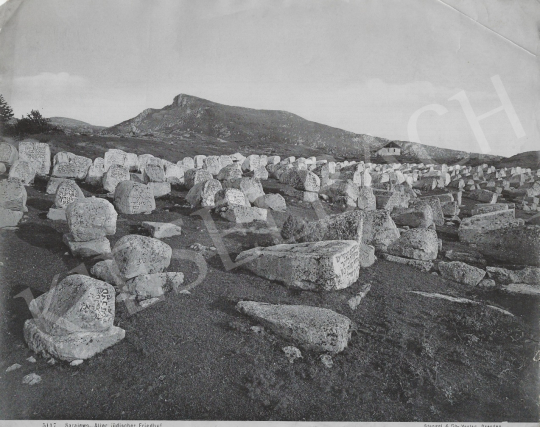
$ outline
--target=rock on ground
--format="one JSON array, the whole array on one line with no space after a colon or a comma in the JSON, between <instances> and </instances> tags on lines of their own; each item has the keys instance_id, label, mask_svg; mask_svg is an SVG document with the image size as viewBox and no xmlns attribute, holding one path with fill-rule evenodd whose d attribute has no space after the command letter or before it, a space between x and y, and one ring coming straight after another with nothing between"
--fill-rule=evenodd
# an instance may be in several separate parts
<instances>
[{"instance_id":1,"label":"rock on ground","mask_svg":"<svg viewBox=\"0 0 540 427\"><path fill-rule=\"evenodd\" d=\"M377 210L373 211L364 211L362 243L374 246L377 251L385 251L389 245L400 237L400 233L391 217L389 212L385 210Z\"/></svg>"},{"instance_id":2,"label":"rock on ground","mask_svg":"<svg viewBox=\"0 0 540 427\"><path fill-rule=\"evenodd\" d=\"M74 241L89 241L99 239L107 235L113 235L116 231L116 226L117 214L112 204L104 199L93 197L75 201L67 206L66 211L66 217L71 234Z\"/></svg>"},{"instance_id":3,"label":"rock on ground","mask_svg":"<svg viewBox=\"0 0 540 427\"><path fill-rule=\"evenodd\" d=\"M236 263L240 263L242 267L262 277L283 283L288 287L307 290L320 291L327 291L347 288L359 278L359 245L357 241L347 240L335 240L309 243L284 244L262 248L254 248L240 253L236 259Z\"/></svg>"},{"instance_id":4,"label":"rock on ground","mask_svg":"<svg viewBox=\"0 0 540 427\"><path fill-rule=\"evenodd\" d=\"M389 254L413 259L429 261L437 258L439 242L438 239L437 234L434 230L417 228L404 231L399 238L388 246L387 251Z\"/></svg>"},{"instance_id":5,"label":"rock on ground","mask_svg":"<svg viewBox=\"0 0 540 427\"><path fill-rule=\"evenodd\" d=\"M128 279L144 274L161 273L169 266L172 254L172 248L168 245L157 239L149 237L137 235L128 235L121 238L115 245L112 251L113 257L123 278Z\"/></svg>"},{"instance_id":6,"label":"rock on ground","mask_svg":"<svg viewBox=\"0 0 540 427\"><path fill-rule=\"evenodd\" d=\"M181 234L181 227L177 225L172 223L150 222L142 222L142 227L150 231L152 237L157 239L171 237L176 236Z\"/></svg>"},{"instance_id":7,"label":"rock on ground","mask_svg":"<svg viewBox=\"0 0 540 427\"><path fill-rule=\"evenodd\" d=\"M347 317L328 309L299 305L275 305L251 301L241 301L236 306L237 310L259 321L266 327L284 338L292 341L305 349L318 352L339 353L345 349L351 336L352 321Z\"/></svg>"},{"instance_id":8,"label":"rock on ground","mask_svg":"<svg viewBox=\"0 0 540 427\"><path fill-rule=\"evenodd\" d=\"M442 277L453 280L460 283L471 286L477 286L486 274L486 271L459 261L445 262L442 261L437 265Z\"/></svg>"}]
</instances>

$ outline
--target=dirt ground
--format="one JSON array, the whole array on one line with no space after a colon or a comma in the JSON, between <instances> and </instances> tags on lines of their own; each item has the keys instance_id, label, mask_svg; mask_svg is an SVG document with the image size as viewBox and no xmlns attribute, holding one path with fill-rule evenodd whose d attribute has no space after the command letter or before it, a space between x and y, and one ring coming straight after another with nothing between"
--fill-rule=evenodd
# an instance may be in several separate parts
<instances>
[{"instance_id":1,"label":"dirt ground","mask_svg":"<svg viewBox=\"0 0 540 427\"><path fill-rule=\"evenodd\" d=\"M55 276L84 266L69 254L61 239L68 225L45 218L55 196L45 194L45 182L39 181L28 189L28 210L17 230L0 230L0 323L0 419L94 419L388 421L495 421L534 422L538 420L538 364L539 336L538 299L472 288L408 267L379 259L372 267L361 269L359 280L348 289L325 293L292 290L238 269L227 270L219 254L206 252L207 275L189 294L168 294L164 300L134 314L122 303L117 304L116 325L126 329L126 339L74 368L60 361L53 365L37 355L35 364L25 360L32 355L22 336L24 320L31 318L25 299L30 291L34 298L48 290ZM327 368L315 353L302 351L303 357L291 365L281 348L291 344L263 329L234 309L239 299L284 304L303 304L328 308L350 317L356 327L347 349L333 358L333 367ZM151 215L119 215L116 234L109 237L112 245L125 234L145 234L140 221L182 222L183 235L163 240L175 249L189 249L195 242L209 247L216 246L200 216L193 215L185 200L186 191L176 191L157 202L157 210ZM264 226L247 227L247 231L213 215L218 230L238 229L223 238L232 260L243 249L272 244L272 235L265 233ZM516 316L511 317L482 305L474 306L426 298L408 291L435 292L474 299L506 309ZM78 145L69 140L54 147L93 157L104 154L102 145ZM167 271L183 271L189 284L200 274L194 261L175 258ZM315 220L312 205L286 197L290 212ZM193 152L176 150L174 156L149 142L141 150L175 161ZM369 282L372 289L353 312L346 302ZM31 386L22 384L22 378L33 371L42 377L41 383ZM461 247L455 236L443 234L443 250ZM288 214L273 214L278 229ZM23 365L19 370L4 372L14 362ZM329 214L339 212L341 208L325 204ZM270 182L267 191L277 191L280 186ZM95 194L95 189L83 186L85 195ZM84 262L87 271L96 260Z\"/></svg>"}]
</instances>

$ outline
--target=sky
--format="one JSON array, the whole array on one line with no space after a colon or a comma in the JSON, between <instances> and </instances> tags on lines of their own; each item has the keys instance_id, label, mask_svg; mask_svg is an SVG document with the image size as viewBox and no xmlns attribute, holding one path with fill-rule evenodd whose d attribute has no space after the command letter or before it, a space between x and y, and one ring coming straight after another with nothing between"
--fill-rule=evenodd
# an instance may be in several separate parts
<instances>
[{"instance_id":1,"label":"sky","mask_svg":"<svg viewBox=\"0 0 540 427\"><path fill-rule=\"evenodd\" d=\"M69 117L97 125L110 126L135 116L147 108L160 108L172 103L173 96L183 93L229 105L288 111L317 122L355 132L449 148L509 156L523 151L540 150L540 0L323 0L9 0L0 0L0 49L0 91L13 108L17 117L39 108L43 115ZM481 119L474 119L502 106L503 110Z\"/></svg>"}]
</instances>

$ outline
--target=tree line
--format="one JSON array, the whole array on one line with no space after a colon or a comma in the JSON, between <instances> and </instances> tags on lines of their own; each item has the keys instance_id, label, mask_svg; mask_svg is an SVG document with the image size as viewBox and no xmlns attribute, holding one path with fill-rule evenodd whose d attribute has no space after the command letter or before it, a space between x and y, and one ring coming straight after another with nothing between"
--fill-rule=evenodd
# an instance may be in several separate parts
<instances>
[{"instance_id":1,"label":"tree line","mask_svg":"<svg viewBox=\"0 0 540 427\"><path fill-rule=\"evenodd\" d=\"M2 94L0 94L0 135L20 136L43 133L59 130L51 124L49 119L43 117L38 110L33 110L25 116L23 116L19 119L15 118L12 109L4 98Z\"/></svg>"}]
</instances>

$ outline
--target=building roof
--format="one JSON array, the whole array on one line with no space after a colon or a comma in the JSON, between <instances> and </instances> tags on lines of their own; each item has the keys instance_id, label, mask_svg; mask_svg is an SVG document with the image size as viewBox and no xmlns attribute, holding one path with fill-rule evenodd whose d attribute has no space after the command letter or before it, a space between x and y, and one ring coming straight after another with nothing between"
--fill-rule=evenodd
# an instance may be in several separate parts
<instances>
[{"instance_id":1,"label":"building roof","mask_svg":"<svg viewBox=\"0 0 540 427\"><path fill-rule=\"evenodd\" d=\"M401 146L396 143L397 142L391 141L379 149L386 148L397 148L401 149Z\"/></svg>"}]
</instances>

